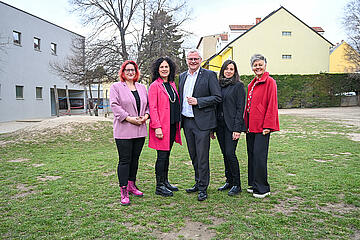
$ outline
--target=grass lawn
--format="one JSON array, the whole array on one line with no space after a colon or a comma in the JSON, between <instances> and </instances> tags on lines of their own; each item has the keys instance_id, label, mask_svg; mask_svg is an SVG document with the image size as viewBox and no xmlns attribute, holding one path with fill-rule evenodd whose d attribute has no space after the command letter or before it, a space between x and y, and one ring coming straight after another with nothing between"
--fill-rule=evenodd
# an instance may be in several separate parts
<instances>
[{"instance_id":1,"label":"grass lawn","mask_svg":"<svg viewBox=\"0 0 360 240\"><path fill-rule=\"evenodd\" d=\"M281 131L271 135L268 168L272 195L264 199L255 199L245 191L235 197L230 197L224 192L218 192L217 188L224 183L224 169L222 157L217 141L212 141L210 156L211 179L208 191L209 197L205 202L197 202L197 194L187 194L184 190L194 184L193 169L185 146L174 145L170 161L170 182L178 186L181 191L175 192L174 197L165 198L154 194L155 188L154 166L156 151L148 148L146 142L140 160L137 185L146 194L141 198L131 197L131 206L120 206L120 192L116 175L117 159L117 151L112 136L112 123L104 122L84 124L72 124L62 128L38 132L26 132L0 135L0 173L1 185L0 214L0 239L360 239L360 142L351 141L345 134L355 132L360 134L360 129L345 126L320 120L288 116L281 116ZM240 162L242 187L245 190L247 186L247 160L245 139L242 135L238 145L237 154Z\"/></svg>"}]
</instances>

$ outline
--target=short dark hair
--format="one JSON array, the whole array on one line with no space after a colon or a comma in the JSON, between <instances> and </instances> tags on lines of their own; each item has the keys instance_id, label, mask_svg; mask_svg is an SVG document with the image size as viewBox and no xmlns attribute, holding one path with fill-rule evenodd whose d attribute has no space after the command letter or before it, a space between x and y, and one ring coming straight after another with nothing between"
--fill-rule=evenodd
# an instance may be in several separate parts
<instances>
[{"instance_id":1,"label":"short dark hair","mask_svg":"<svg viewBox=\"0 0 360 240\"><path fill-rule=\"evenodd\" d=\"M176 69L176 65L173 60L172 60L168 57L159 57L152 65L152 69L151 67L152 73L152 82L156 80L160 77L159 70L159 68L162 62L164 61L168 63L170 68L170 72L168 77L168 81L172 83L175 79Z\"/></svg>"},{"instance_id":2,"label":"short dark hair","mask_svg":"<svg viewBox=\"0 0 360 240\"><path fill-rule=\"evenodd\" d=\"M235 70L233 78L233 82L238 82L240 81L240 77L238 71L236 63L232 60L226 60L223 64L220 71L219 75L219 79L223 78L227 78L224 76L224 72L226 68L229 64L233 64L234 66L234 70Z\"/></svg>"}]
</instances>

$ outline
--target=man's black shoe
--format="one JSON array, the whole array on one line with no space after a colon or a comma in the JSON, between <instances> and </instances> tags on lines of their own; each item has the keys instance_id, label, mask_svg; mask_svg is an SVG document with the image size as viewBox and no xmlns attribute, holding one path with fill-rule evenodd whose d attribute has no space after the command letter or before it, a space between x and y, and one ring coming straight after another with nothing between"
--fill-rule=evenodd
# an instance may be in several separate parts
<instances>
[{"instance_id":1,"label":"man's black shoe","mask_svg":"<svg viewBox=\"0 0 360 240\"><path fill-rule=\"evenodd\" d=\"M231 189L232 185L231 187L231 183L230 185L227 181L224 185L218 188L218 191L223 191L229 189Z\"/></svg>"},{"instance_id":2,"label":"man's black shoe","mask_svg":"<svg viewBox=\"0 0 360 240\"><path fill-rule=\"evenodd\" d=\"M238 194L242 191L240 186L233 186L228 193L229 196L233 196Z\"/></svg>"},{"instance_id":3,"label":"man's black shoe","mask_svg":"<svg viewBox=\"0 0 360 240\"><path fill-rule=\"evenodd\" d=\"M186 189L186 192L189 193L193 193L199 191L198 186L195 184L192 188Z\"/></svg>"},{"instance_id":4,"label":"man's black shoe","mask_svg":"<svg viewBox=\"0 0 360 240\"><path fill-rule=\"evenodd\" d=\"M207 194L206 190L202 190L204 191L199 191L198 197L198 201L205 201L203 200L207 199Z\"/></svg>"}]
</instances>

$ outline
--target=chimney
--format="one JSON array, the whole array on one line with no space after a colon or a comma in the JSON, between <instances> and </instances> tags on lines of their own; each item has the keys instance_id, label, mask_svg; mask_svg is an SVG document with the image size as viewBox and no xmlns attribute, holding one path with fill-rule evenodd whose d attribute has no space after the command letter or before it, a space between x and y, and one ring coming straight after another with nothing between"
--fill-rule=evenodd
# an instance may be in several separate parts
<instances>
[{"instance_id":1,"label":"chimney","mask_svg":"<svg viewBox=\"0 0 360 240\"><path fill-rule=\"evenodd\" d=\"M258 24L261 20L261 18L256 18L256 24Z\"/></svg>"}]
</instances>

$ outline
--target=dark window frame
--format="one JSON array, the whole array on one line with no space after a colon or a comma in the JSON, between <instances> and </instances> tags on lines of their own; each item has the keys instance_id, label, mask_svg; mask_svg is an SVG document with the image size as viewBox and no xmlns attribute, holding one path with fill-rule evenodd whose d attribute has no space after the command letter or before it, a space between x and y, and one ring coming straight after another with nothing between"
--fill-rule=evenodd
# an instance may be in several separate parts
<instances>
[{"instance_id":1,"label":"dark window frame","mask_svg":"<svg viewBox=\"0 0 360 240\"><path fill-rule=\"evenodd\" d=\"M13 44L16 45L21 46L21 39L22 41L21 36L21 32L20 32L13 30Z\"/></svg>"},{"instance_id":2,"label":"dark window frame","mask_svg":"<svg viewBox=\"0 0 360 240\"><path fill-rule=\"evenodd\" d=\"M34 43L34 50L39 51L41 50L41 39L37 37L34 37L34 41L33 39Z\"/></svg>"},{"instance_id":3,"label":"dark window frame","mask_svg":"<svg viewBox=\"0 0 360 240\"><path fill-rule=\"evenodd\" d=\"M18 100L24 99L24 86L20 85L16 85L16 99L20 99Z\"/></svg>"}]
</instances>

